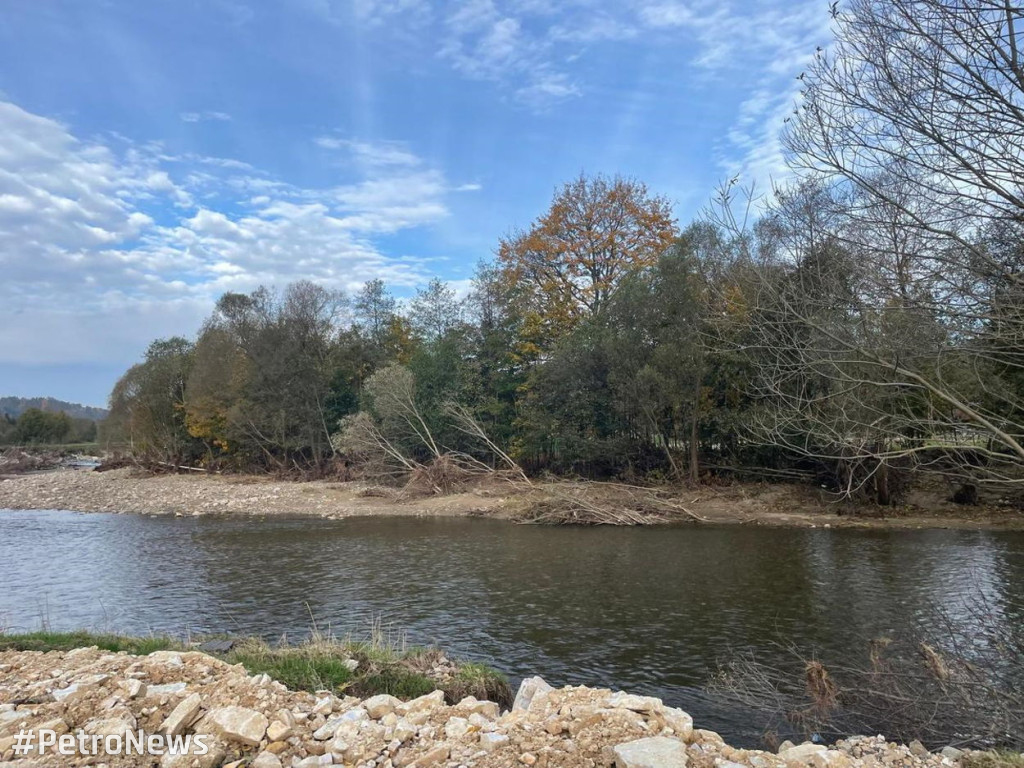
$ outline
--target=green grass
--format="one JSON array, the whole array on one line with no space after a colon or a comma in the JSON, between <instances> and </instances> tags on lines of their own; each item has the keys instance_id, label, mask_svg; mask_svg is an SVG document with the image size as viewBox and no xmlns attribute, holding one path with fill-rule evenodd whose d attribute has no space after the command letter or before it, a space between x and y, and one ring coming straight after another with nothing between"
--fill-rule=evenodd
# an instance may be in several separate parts
<instances>
[{"instance_id":1,"label":"green grass","mask_svg":"<svg viewBox=\"0 0 1024 768\"><path fill-rule=\"evenodd\" d=\"M131 637L112 634L99 634L82 631L64 632L39 631L25 634L8 634L0 633L0 651L8 650L27 651L66 651L81 647L97 646L101 649L113 652L126 652L137 655L145 655L160 650L183 650L187 647L178 640L164 636Z\"/></svg>"},{"instance_id":2,"label":"green grass","mask_svg":"<svg viewBox=\"0 0 1024 768\"><path fill-rule=\"evenodd\" d=\"M403 636L384 635L376 626L367 641L341 640L315 633L309 640L296 644L271 645L258 638L243 638L226 654L211 654L232 664L240 664L251 674L265 674L294 690L319 691L324 690L364 697L385 693L404 699L415 698L441 688L451 704L469 695L493 701L506 708L512 704L512 691L506 678L495 670L477 663L458 663L452 679L439 684L429 674L442 654L437 649L407 648ZM145 655L158 650L190 650L190 644L165 636L131 637L80 631L63 633L41 631L25 634L0 634L0 650L35 651L67 651L75 648L95 646L108 651ZM345 664L351 659L359 662L354 671Z\"/></svg>"}]
</instances>

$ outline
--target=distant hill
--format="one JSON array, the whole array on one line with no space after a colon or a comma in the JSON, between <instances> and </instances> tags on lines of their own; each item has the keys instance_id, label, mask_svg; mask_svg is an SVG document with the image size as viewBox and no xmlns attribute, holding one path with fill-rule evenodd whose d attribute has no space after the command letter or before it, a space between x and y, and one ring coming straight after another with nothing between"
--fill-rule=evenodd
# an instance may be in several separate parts
<instances>
[{"instance_id":1,"label":"distant hill","mask_svg":"<svg viewBox=\"0 0 1024 768\"><path fill-rule=\"evenodd\" d=\"M14 417L31 408L35 408L48 412L65 412L69 417L96 420L104 419L108 413L106 409L88 406L45 397L33 398L8 397L0 397L0 414L7 414Z\"/></svg>"}]
</instances>

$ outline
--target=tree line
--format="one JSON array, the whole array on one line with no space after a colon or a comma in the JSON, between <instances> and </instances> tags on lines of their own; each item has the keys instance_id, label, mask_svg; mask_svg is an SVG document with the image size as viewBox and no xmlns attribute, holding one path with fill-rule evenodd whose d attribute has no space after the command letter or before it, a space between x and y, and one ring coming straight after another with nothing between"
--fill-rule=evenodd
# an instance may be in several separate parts
<instances>
[{"instance_id":1,"label":"tree line","mask_svg":"<svg viewBox=\"0 0 1024 768\"><path fill-rule=\"evenodd\" d=\"M410 471L450 455L466 466L516 467L517 471L696 482L721 471L810 480L885 504L898 503L914 476L942 476L965 501L986 488L1012 495L1024 479L1024 190L1024 64L1020 63L1022 10L994 0L853 0L833 10L835 39L800 76L802 91L782 135L793 177L764 196L729 181L698 219L680 228L668 201L632 178L581 175L557 190L549 209L528 227L500 239L494 257L481 263L465 299L436 279L401 306L378 279L351 296L309 282L223 295L195 340L175 338L156 341L114 387L105 434L141 454L175 462L283 470L373 466L384 472Z\"/></svg>"}]
</instances>

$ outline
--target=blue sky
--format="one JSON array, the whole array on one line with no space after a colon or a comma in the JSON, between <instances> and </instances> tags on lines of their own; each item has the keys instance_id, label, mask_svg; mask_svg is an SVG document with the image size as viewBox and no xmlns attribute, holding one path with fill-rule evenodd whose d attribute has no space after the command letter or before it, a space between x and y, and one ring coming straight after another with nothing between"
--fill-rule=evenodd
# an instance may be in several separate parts
<instances>
[{"instance_id":1,"label":"blue sky","mask_svg":"<svg viewBox=\"0 0 1024 768\"><path fill-rule=\"evenodd\" d=\"M307 278L351 291L379 276L403 297L436 274L464 290L477 262L491 255L500 236L542 214L558 185L581 172L633 175L674 201L682 224L698 213L719 181L736 174L765 188L785 173L777 134L798 93L797 75L829 36L828 3L818 0L464 0L7 0L0 7L0 394L47 395L102 406L113 383L156 336L194 333L219 293Z\"/></svg>"}]
</instances>

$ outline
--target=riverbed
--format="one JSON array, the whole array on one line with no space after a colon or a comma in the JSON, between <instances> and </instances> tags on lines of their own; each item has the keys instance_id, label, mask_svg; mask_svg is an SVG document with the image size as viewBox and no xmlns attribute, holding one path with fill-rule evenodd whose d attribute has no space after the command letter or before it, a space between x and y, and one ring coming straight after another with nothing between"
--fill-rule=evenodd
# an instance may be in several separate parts
<instances>
[{"instance_id":1,"label":"riverbed","mask_svg":"<svg viewBox=\"0 0 1024 768\"><path fill-rule=\"evenodd\" d=\"M1024 534L1017 532L934 530L769 529L728 526L628 529L541 528L491 520L455 518L182 518L57 511L0 511L0 627L12 630L87 628L132 633L231 633L302 637L314 622L321 631L363 634L375 620L410 644L436 644L458 655L490 663L514 679L538 673L552 683L601 685L661 697L730 737L750 741L748 715L714 707L699 690L720 660L745 649L774 661L779 638L835 656L864 652L856 636L896 634L917 625L929 628L982 593L997 608L1024 592ZM1014 622L1021 618L997 614L992 620Z\"/></svg>"}]
</instances>

